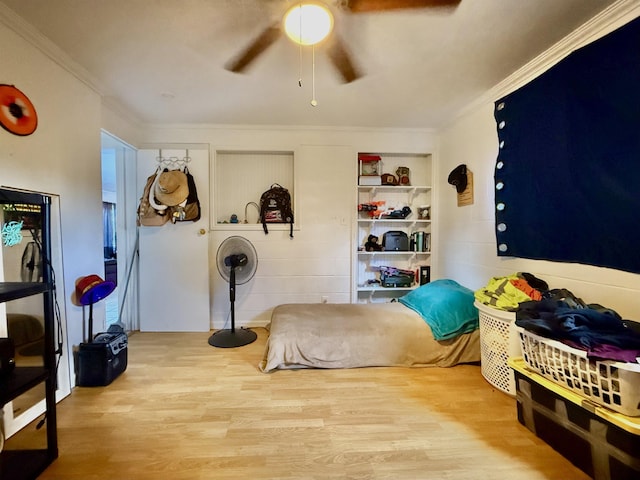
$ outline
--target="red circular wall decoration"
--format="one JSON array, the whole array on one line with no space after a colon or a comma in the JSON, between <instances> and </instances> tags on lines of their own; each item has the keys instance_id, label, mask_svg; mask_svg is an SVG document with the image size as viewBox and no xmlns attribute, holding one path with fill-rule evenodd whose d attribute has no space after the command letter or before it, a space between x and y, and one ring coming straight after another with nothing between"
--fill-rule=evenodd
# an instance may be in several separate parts
<instances>
[{"instance_id":1,"label":"red circular wall decoration","mask_svg":"<svg viewBox=\"0 0 640 480\"><path fill-rule=\"evenodd\" d=\"M26 95L12 85L0 84L0 125L6 130L16 135L25 136L32 134L36 130L37 124L37 114L33 105Z\"/></svg>"}]
</instances>

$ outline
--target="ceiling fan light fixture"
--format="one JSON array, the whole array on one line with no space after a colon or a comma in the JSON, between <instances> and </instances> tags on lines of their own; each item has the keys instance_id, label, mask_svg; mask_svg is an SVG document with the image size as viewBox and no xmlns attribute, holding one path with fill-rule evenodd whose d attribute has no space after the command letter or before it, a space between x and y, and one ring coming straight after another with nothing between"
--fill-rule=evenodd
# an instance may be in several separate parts
<instances>
[{"instance_id":1,"label":"ceiling fan light fixture","mask_svg":"<svg viewBox=\"0 0 640 480\"><path fill-rule=\"evenodd\" d=\"M333 16L326 6L317 3L301 2L288 10L285 15L283 20L285 32L290 39L297 44L308 46L317 44L323 40L329 35L333 28Z\"/></svg>"}]
</instances>

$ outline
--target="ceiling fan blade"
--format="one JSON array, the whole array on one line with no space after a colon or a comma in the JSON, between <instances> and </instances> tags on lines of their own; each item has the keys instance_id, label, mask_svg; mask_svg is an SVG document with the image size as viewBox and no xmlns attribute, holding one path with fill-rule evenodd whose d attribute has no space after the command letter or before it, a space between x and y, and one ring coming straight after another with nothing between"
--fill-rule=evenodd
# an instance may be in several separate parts
<instances>
[{"instance_id":1,"label":"ceiling fan blade","mask_svg":"<svg viewBox=\"0 0 640 480\"><path fill-rule=\"evenodd\" d=\"M252 62L278 39L281 35L281 30L278 22L268 27L245 48L244 51L225 65L225 68L230 71L237 73L243 72L249 65Z\"/></svg>"},{"instance_id":2,"label":"ceiling fan blade","mask_svg":"<svg viewBox=\"0 0 640 480\"><path fill-rule=\"evenodd\" d=\"M345 8L354 13L395 10L415 8L438 7L456 7L462 0L349 0Z\"/></svg>"},{"instance_id":3,"label":"ceiling fan blade","mask_svg":"<svg viewBox=\"0 0 640 480\"><path fill-rule=\"evenodd\" d=\"M328 55L332 63L340 73L345 83L349 83L360 78L362 74L351 59L351 57L344 44L338 36L335 34L328 48Z\"/></svg>"}]
</instances>

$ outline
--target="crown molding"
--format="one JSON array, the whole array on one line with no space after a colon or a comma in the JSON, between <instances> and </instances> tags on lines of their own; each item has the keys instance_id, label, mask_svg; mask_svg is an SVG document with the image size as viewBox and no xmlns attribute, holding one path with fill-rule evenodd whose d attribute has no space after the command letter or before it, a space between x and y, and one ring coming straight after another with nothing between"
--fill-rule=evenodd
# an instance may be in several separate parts
<instances>
[{"instance_id":1,"label":"crown molding","mask_svg":"<svg viewBox=\"0 0 640 480\"><path fill-rule=\"evenodd\" d=\"M491 104L495 101L529 82L577 49L586 45L640 16L640 2L636 0L619 0L582 25L553 46L526 64L461 110L447 127L455 123L458 119L487 104Z\"/></svg>"},{"instance_id":2,"label":"crown molding","mask_svg":"<svg viewBox=\"0 0 640 480\"><path fill-rule=\"evenodd\" d=\"M0 22L20 36L54 62L97 93L103 95L106 89L101 83L60 48L29 23L4 4L0 3Z\"/></svg>"},{"instance_id":3,"label":"crown molding","mask_svg":"<svg viewBox=\"0 0 640 480\"><path fill-rule=\"evenodd\" d=\"M133 114L131 110L125 106L118 100L115 97L102 95L101 98L101 103L104 109L105 108L129 123L136 128L144 128L147 124L140 119L137 115Z\"/></svg>"},{"instance_id":4,"label":"crown molding","mask_svg":"<svg viewBox=\"0 0 640 480\"><path fill-rule=\"evenodd\" d=\"M18 35L41 52L52 61L100 96L102 105L118 115L129 120L135 126L139 127L143 124L138 117L132 114L130 110L108 94L108 88L65 52L29 23L4 4L0 2L0 22Z\"/></svg>"},{"instance_id":5,"label":"crown molding","mask_svg":"<svg viewBox=\"0 0 640 480\"><path fill-rule=\"evenodd\" d=\"M522 67L489 91L490 95L493 99L499 98L529 82L574 51L592 42L626 23L634 18L631 14L635 9L636 16L640 15L640 3L636 0L622 0L613 4L578 28L552 47Z\"/></svg>"}]
</instances>

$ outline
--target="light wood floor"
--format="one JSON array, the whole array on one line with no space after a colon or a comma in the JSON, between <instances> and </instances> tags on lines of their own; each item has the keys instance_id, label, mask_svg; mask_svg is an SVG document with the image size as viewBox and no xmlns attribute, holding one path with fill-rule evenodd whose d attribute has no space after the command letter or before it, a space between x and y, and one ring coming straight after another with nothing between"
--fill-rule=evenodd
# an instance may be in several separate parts
<instances>
[{"instance_id":1,"label":"light wood floor","mask_svg":"<svg viewBox=\"0 0 640 480\"><path fill-rule=\"evenodd\" d=\"M460 366L452 368L369 368L365 369L280 371L265 375L256 368L265 347L266 330L256 329L260 337L254 344L234 349L220 349L208 346L206 333L136 333L130 337L128 370L108 387L76 388L58 407L58 432L60 456L40 478L66 480L210 479L289 480L312 479L473 480L477 479L516 480L550 479L577 480L589 478L516 421L516 400L488 385L477 366Z\"/></svg>"}]
</instances>

